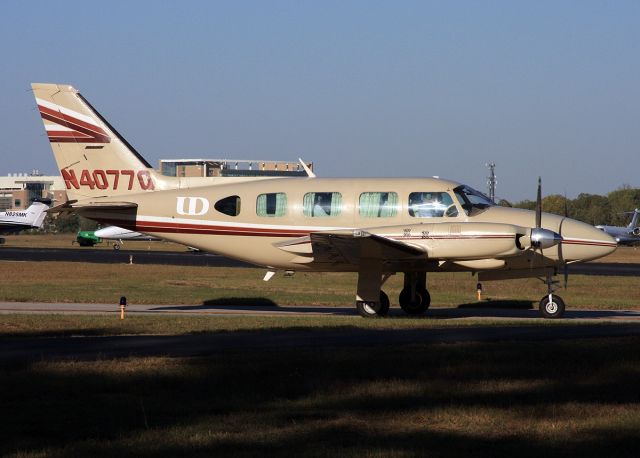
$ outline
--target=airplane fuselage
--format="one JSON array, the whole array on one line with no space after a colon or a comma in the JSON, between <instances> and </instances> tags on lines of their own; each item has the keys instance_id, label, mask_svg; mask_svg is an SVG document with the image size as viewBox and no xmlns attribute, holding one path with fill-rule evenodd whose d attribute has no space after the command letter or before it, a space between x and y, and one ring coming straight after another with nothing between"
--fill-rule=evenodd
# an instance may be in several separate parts
<instances>
[{"instance_id":1,"label":"airplane fuselage","mask_svg":"<svg viewBox=\"0 0 640 458\"><path fill-rule=\"evenodd\" d=\"M85 216L104 222L263 266L291 270L357 270L352 264L336 257L330 260L304 256L304 250L284 249L278 244L318 232L335 231L365 231L422 248L426 254L412 266L387 264L384 270L481 270L499 267L507 269L525 269L535 262L537 266L593 259L606 255L615 248L615 243L604 233L587 224L555 215L543 214L542 227L561 234L564 240L557 246L537 252L518 247L518 238L535 225L535 212L525 210L491 206L470 207L460 196L461 183L437 179L362 179L287 178L271 180L142 193L127 196L126 200L138 204L137 210L116 215L95 210Z\"/></svg>"}]
</instances>

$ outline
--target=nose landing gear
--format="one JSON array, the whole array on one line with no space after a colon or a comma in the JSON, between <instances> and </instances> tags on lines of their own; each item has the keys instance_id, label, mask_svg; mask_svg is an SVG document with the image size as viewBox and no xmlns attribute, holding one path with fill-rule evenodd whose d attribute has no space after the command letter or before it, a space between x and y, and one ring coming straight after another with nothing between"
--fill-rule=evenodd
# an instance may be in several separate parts
<instances>
[{"instance_id":1,"label":"nose landing gear","mask_svg":"<svg viewBox=\"0 0 640 458\"><path fill-rule=\"evenodd\" d=\"M564 301L557 295L553 294L558 281L553 281L552 272L548 271L546 277L545 282L548 288L548 294L541 299L539 305L539 310L544 318L555 319L560 318L564 315L565 307Z\"/></svg>"}]
</instances>

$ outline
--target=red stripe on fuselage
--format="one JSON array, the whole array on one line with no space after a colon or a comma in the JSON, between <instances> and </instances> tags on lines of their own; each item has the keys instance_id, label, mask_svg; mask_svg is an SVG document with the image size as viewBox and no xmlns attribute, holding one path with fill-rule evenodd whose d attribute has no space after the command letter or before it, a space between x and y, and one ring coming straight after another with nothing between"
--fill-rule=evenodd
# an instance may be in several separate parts
<instances>
[{"instance_id":1,"label":"red stripe on fuselage","mask_svg":"<svg viewBox=\"0 0 640 458\"><path fill-rule=\"evenodd\" d=\"M140 232L171 233L183 233L209 235L257 236L264 237L296 237L307 236L314 232L322 232L322 230L275 229L269 228L237 227L183 223L159 222L137 221L133 224L116 220L99 220L101 222L115 225ZM453 240L460 239L506 239L513 238L512 235L483 235L428 237L405 237L399 236L390 238L397 240L430 239L442 240L447 239Z\"/></svg>"},{"instance_id":2,"label":"red stripe on fuselage","mask_svg":"<svg viewBox=\"0 0 640 458\"><path fill-rule=\"evenodd\" d=\"M604 242L600 242L584 240L564 240L560 243L564 244L573 245L602 246L603 247L616 247L617 245L616 243Z\"/></svg>"}]
</instances>

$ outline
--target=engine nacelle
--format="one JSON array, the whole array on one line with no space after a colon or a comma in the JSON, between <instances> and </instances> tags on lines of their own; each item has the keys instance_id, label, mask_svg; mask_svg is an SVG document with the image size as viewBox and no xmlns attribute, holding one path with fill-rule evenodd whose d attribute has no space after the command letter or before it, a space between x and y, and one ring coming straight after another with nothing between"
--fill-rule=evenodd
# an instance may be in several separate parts
<instances>
[{"instance_id":1,"label":"engine nacelle","mask_svg":"<svg viewBox=\"0 0 640 458\"><path fill-rule=\"evenodd\" d=\"M530 229L508 224L492 223L453 222L451 223L428 223L400 226L373 228L365 228L366 232L419 247L427 253L427 257L439 259L473 260L497 258L515 256L521 254L523 248L518 242L522 235L529 233Z\"/></svg>"}]
</instances>

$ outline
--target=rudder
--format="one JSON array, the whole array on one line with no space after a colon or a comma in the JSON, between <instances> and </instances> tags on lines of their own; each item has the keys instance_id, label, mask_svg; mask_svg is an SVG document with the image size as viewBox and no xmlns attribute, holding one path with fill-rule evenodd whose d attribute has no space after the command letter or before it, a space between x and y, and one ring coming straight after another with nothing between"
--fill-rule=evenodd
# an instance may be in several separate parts
<instances>
[{"instance_id":1,"label":"rudder","mask_svg":"<svg viewBox=\"0 0 640 458\"><path fill-rule=\"evenodd\" d=\"M32 88L56 161L66 185L68 198L78 200L94 197L112 196L150 191L165 188L165 179L152 169L150 165L91 105L76 89L68 85L33 83Z\"/></svg>"}]
</instances>

